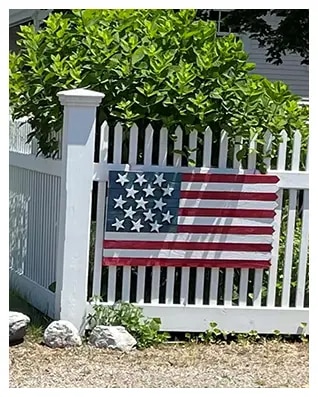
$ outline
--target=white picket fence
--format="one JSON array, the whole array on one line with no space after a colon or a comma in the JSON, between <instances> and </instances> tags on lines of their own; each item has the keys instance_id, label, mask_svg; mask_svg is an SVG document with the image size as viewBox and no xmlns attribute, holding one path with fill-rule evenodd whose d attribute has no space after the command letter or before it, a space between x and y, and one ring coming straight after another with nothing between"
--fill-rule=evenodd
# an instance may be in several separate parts
<instances>
[{"instance_id":1,"label":"white picket fence","mask_svg":"<svg viewBox=\"0 0 318 397\"><path fill-rule=\"evenodd\" d=\"M102 95L83 90L72 90L61 95L64 112L62 158L57 160L40 158L10 142L10 235L11 239L10 262L12 281L32 303L55 318L65 318L80 326L91 309L89 298L94 295L102 296L105 304L112 304L117 300L136 303L149 317L161 317L162 330L196 332L205 331L213 320L221 328L229 331L244 332L254 329L261 333L272 333L276 328L284 333L302 333L301 323L308 323L308 295L305 290L308 279L308 225L309 221L308 170L300 170L301 135L295 130L291 160L291 169L287 169L288 144L286 133L283 133L275 168L268 160L268 173L280 177L271 266L269 270L205 269L145 267L102 267L103 242L108 174L110 170L169 172L200 170L206 172L213 167L213 172L246 173L255 172L256 157L252 152L245 163L237 160L235 155L240 148L239 140L232 151L225 131L218 140L209 128L200 136L195 130L187 137L179 127L175 132L176 138L173 142L165 128L155 132L149 125L144 132L133 126L127 134L119 124L111 129L105 122L101 128L99 162L93 163L95 124L95 109ZM98 182L94 268L89 272L88 259L90 243L92 181ZM299 191L302 192L301 239L297 256L293 258L295 225L298 218ZM190 156L191 164L196 163L195 167L183 163L179 152L186 143L193 150ZM284 256L279 245L283 221L288 223ZM283 193L288 190L288 218L282 220ZM271 136L268 132L264 151L271 145ZM47 289L53 282L57 282L55 294ZM251 149L256 144L254 139L250 144ZM90 293L87 295L88 281Z\"/></svg>"}]
</instances>

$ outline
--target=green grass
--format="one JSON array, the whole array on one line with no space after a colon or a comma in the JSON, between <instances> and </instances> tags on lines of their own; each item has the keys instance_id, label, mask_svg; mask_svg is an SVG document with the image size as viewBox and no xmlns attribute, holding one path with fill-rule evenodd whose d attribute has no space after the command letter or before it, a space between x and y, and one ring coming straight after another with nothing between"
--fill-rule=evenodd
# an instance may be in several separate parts
<instances>
[{"instance_id":1,"label":"green grass","mask_svg":"<svg viewBox=\"0 0 318 397\"><path fill-rule=\"evenodd\" d=\"M44 330L51 321L51 319L36 309L25 300L20 295L17 291L10 290L9 295L9 311L16 311L21 312L26 315L30 317L30 323L27 328L26 339L33 341L40 341L43 335Z\"/></svg>"}]
</instances>

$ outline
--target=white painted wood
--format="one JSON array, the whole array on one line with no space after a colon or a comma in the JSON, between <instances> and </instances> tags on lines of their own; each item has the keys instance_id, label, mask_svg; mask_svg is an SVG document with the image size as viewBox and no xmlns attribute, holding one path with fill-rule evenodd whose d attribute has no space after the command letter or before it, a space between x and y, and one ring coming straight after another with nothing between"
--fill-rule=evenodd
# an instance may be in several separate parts
<instances>
[{"instance_id":1,"label":"white painted wood","mask_svg":"<svg viewBox=\"0 0 318 397\"><path fill-rule=\"evenodd\" d=\"M9 161L10 165L17 167L35 171L40 172L51 175L59 176L60 177L62 173L63 167L61 160L55 160L38 157L34 156L36 155L11 152L9 154Z\"/></svg>"},{"instance_id":2,"label":"white painted wood","mask_svg":"<svg viewBox=\"0 0 318 397\"><path fill-rule=\"evenodd\" d=\"M197 268L196 271L196 278L195 297L195 304L202 305L203 303L204 282L204 280L205 268Z\"/></svg>"},{"instance_id":3,"label":"white painted wood","mask_svg":"<svg viewBox=\"0 0 318 397\"><path fill-rule=\"evenodd\" d=\"M139 233L121 232L120 234L115 232L106 232L105 235L106 240L114 240L115 238L119 241L124 240L132 242L145 240L152 241L179 242L210 242L217 243L221 242L234 243L260 243L267 244L271 243L272 239L271 235L260 235L220 234L179 233L151 233L149 236L149 233Z\"/></svg>"},{"instance_id":4,"label":"white painted wood","mask_svg":"<svg viewBox=\"0 0 318 397\"><path fill-rule=\"evenodd\" d=\"M194 190L197 191L217 191L240 192L276 192L278 189L277 184L271 184L267 183L261 184L262 183L256 184L230 183L201 182L181 182L181 190L186 191Z\"/></svg>"},{"instance_id":5,"label":"white painted wood","mask_svg":"<svg viewBox=\"0 0 318 397\"><path fill-rule=\"evenodd\" d=\"M151 164L152 160L153 144L153 136L154 132L152 126L149 124L146 129L145 134L144 154L144 164L147 165Z\"/></svg>"},{"instance_id":6,"label":"white painted wood","mask_svg":"<svg viewBox=\"0 0 318 397\"><path fill-rule=\"evenodd\" d=\"M281 188L277 193L277 201L278 205L275 211L276 213L274 221L275 227L274 226L273 243L272 255L271 266L269 272L268 286L267 297L267 307L275 307L276 291L276 286L277 274L278 262L279 248L280 236L282 213L282 205L283 191ZM279 145L277 164L277 176L279 170L285 170L286 165L287 145L287 133L284 131L282 131L281 136L282 141Z\"/></svg>"},{"instance_id":7,"label":"white painted wood","mask_svg":"<svg viewBox=\"0 0 318 397\"><path fill-rule=\"evenodd\" d=\"M189 148L191 151L189 155L189 160L194 161L192 162L196 163L197 153L197 137L198 135L197 131L193 130L189 135ZM189 165L193 165L191 162Z\"/></svg>"},{"instance_id":8,"label":"white painted wood","mask_svg":"<svg viewBox=\"0 0 318 397\"><path fill-rule=\"evenodd\" d=\"M168 144L168 131L166 128L162 128L160 132L159 149L158 165L165 166L167 162Z\"/></svg>"},{"instance_id":9,"label":"white painted wood","mask_svg":"<svg viewBox=\"0 0 318 397\"><path fill-rule=\"evenodd\" d=\"M307 326L304 331L309 335L309 310L305 308L300 309L292 308L268 308L264 307L260 308L248 307L241 308L237 306L227 307L222 306L214 307L210 307L206 305L174 305L160 304L156 305L150 304L143 304L139 306L143 309L144 315L148 317L160 317L161 321L161 330L175 332L203 332L207 330L212 319L217 323L219 328L231 332L234 327L237 333L245 333L255 329L258 333L273 334L275 329L279 329L282 334L302 334L303 330L300 325L302 322L306 322ZM87 310L92 311L91 306L87 303Z\"/></svg>"},{"instance_id":10,"label":"white painted wood","mask_svg":"<svg viewBox=\"0 0 318 397\"><path fill-rule=\"evenodd\" d=\"M114 134L113 156L113 163L117 164L116 165L121 163L122 153L122 152L123 130L121 125L118 122L115 127Z\"/></svg>"},{"instance_id":11,"label":"white painted wood","mask_svg":"<svg viewBox=\"0 0 318 397\"><path fill-rule=\"evenodd\" d=\"M117 267L115 266L109 266L108 269L108 281L107 298L107 302L110 303L114 303L116 299L116 275Z\"/></svg>"},{"instance_id":12,"label":"white painted wood","mask_svg":"<svg viewBox=\"0 0 318 397\"><path fill-rule=\"evenodd\" d=\"M222 169L214 168L210 169L197 167L193 169L190 167L182 167L166 166L148 165L146 168L142 165L131 166L127 164L119 164L121 165L113 164L98 164L94 163L93 181L108 181L108 171L143 172L147 171L150 172L179 172L183 173L196 172L223 174L234 174L232 173L244 174L255 173L255 170L248 170ZM278 188L282 188L287 189L291 188L300 189L304 189L308 188L309 180L309 172L298 172L279 170L269 170L267 175L276 175L281 179L277 184Z\"/></svg>"},{"instance_id":13,"label":"white painted wood","mask_svg":"<svg viewBox=\"0 0 318 397\"><path fill-rule=\"evenodd\" d=\"M166 128L162 128L160 132L159 142L159 146L158 163L160 165L165 166L167 162L168 146L168 131ZM154 266L152 269L152 274L151 297L151 302L157 304L155 303L159 303L159 299L160 277L160 266Z\"/></svg>"},{"instance_id":14,"label":"white painted wood","mask_svg":"<svg viewBox=\"0 0 318 397\"><path fill-rule=\"evenodd\" d=\"M103 251L104 231L105 205L106 191L106 182L99 182L98 187L97 200L96 223L95 251L94 256L93 284L92 291L93 296L99 296L101 291L102 260Z\"/></svg>"},{"instance_id":15,"label":"white painted wood","mask_svg":"<svg viewBox=\"0 0 318 397\"><path fill-rule=\"evenodd\" d=\"M151 294L151 303L156 304L160 303L159 302L159 298L160 278L160 266L155 266L153 267L152 268L152 275Z\"/></svg>"},{"instance_id":16,"label":"white painted wood","mask_svg":"<svg viewBox=\"0 0 318 397\"><path fill-rule=\"evenodd\" d=\"M167 269L167 273L166 292L166 296L165 303L168 304L173 304L174 289L175 275L175 268L173 267L168 267Z\"/></svg>"},{"instance_id":17,"label":"white painted wood","mask_svg":"<svg viewBox=\"0 0 318 397\"><path fill-rule=\"evenodd\" d=\"M273 201L274 202L266 201L250 201L228 200L230 201L222 200L195 199L179 199L179 203L180 207L191 208L208 208L231 209L255 209L270 210L274 210L277 204Z\"/></svg>"},{"instance_id":18,"label":"white painted wood","mask_svg":"<svg viewBox=\"0 0 318 397\"><path fill-rule=\"evenodd\" d=\"M287 232L285 253L284 274L283 280L282 303L282 307L289 307L290 291L290 286L291 276L293 261L293 251L295 224L296 217L297 195L297 189L289 189L289 202L288 215ZM299 169L301 146L301 136L299 131L295 131L294 136L293 148L292 157L292 170L295 171Z\"/></svg>"},{"instance_id":19,"label":"white painted wood","mask_svg":"<svg viewBox=\"0 0 318 397\"><path fill-rule=\"evenodd\" d=\"M247 299L248 283L249 269L241 269L240 272L239 296L239 306L242 307L247 305ZM249 144L248 165L248 169L254 169L255 171L256 163L256 154L255 150L257 147L257 135L251 136Z\"/></svg>"},{"instance_id":20,"label":"white painted wood","mask_svg":"<svg viewBox=\"0 0 318 397\"><path fill-rule=\"evenodd\" d=\"M294 236L296 215L297 195L297 190L291 189L289 192L289 202L288 215L287 232L285 252L284 271L283 281L282 302L282 307L289 307L290 289L291 273L293 261L293 252Z\"/></svg>"},{"instance_id":21,"label":"white painted wood","mask_svg":"<svg viewBox=\"0 0 318 397\"><path fill-rule=\"evenodd\" d=\"M265 140L264 147L264 151L263 149L264 155L269 154L271 149L272 143L272 135L269 131L265 131L267 132L264 135L264 142ZM267 170L271 168L271 159L270 157L266 157L264 160L264 162L266 166Z\"/></svg>"},{"instance_id":22,"label":"white painted wood","mask_svg":"<svg viewBox=\"0 0 318 397\"><path fill-rule=\"evenodd\" d=\"M296 292L296 307L299 308L303 307L304 303L305 290L306 274L307 262L308 254L309 232L309 190L304 190L303 204L302 227L301 239L301 243L299 256L298 273Z\"/></svg>"},{"instance_id":23,"label":"white painted wood","mask_svg":"<svg viewBox=\"0 0 318 397\"><path fill-rule=\"evenodd\" d=\"M188 303L189 285L190 273L190 269L185 267L183 267L181 273L181 279L180 298L180 304L184 305L185 307Z\"/></svg>"},{"instance_id":24,"label":"white painted wood","mask_svg":"<svg viewBox=\"0 0 318 397\"><path fill-rule=\"evenodd\" d=\"M272 225L274 219L266 218L239 218L217 217L198 217L186 216L178 217L178 224L183 225L216 225L246 226L267 226Z\"/></svg>"},{"instance_id":25,"label":"white painted wood","mask_svg":"<svg viewBox=\"0 0 318 397\"><path fill-rule=\"evenodd\" d=\"M237 154L242 148L242 139L238 137L236 137L235 142L236 142L234 146L233 166L234 169L238 168L238 169L242 168L242 161L237 159Z\"/></svg>"},{"instance_id":26,"label":"white painted wood","mask_svg":"<svg viewBox=\"0 0 318 397\"><path fill-rule=\"evenodd\" d=\"M138 250L120 249L104 249L104 257L111 258L140 258L141 255L146 258L175 259L197 259L206 260L211 259L218 260L230 260L269 261L272 255L268 252L264 252L224 251L215 251L211 250L193 251L161 249L162 250L155 249L145 250L147 249L142 250L142 255Z\"/></svg>"},{"instance_id":27,"label":"white painted wood","mask_svg":"<svg viewBox=\"0 0 318 397\"><path fill-rule=\"evenodd\" d=\"M144 296L145 278L145 269L147 269L143 266L139 266L141 267L138 267L137 280L137 287L136 302L140 304L144 302Z\"/></svg>"},{"instance_id":28,"label":"white painted wood","mask_svg":"<svg viewBox=\"0 0 318 397\"><path fill-rule=\"evenodd\" d=\"M219 159L219 163L218 161L219 168L224 169L222 168L227 168L227 162L228 144L228 137L226 131L222 131L221 134L220 142Z\"/></svg>"},{"instance_id":29,"label":"white painted wood","mask_svg":"<svg viewBox=\"0 0 318 397\"><path fill-rule=\"evenodd\" d=\"M138 164L137 163L138 140L138 129L135 123L131 128L129 132L129 156L128 160L129 164L134 165Z\"/></svg>"},{"instance_id":30,"label":"white painted wood","mask_svg":"<svg viewBox=\"0 0 318 397\"><path fill-rule=\"evenodd\" d=\"M36 282L25 276L17 274L14 270L10 270L9 277L10 287L14 290L19 291L19 294L25 299L33 306L49 317L54 319L59 317L56 317L55 308L55 294L46 288L40 285ZM83 309L85 310L86 303L84 301Z\"/></svg>"},{"instance_id":31,"label":"white painted wood","mask_svg":"<svg viewBox=\"0 0 318 397\"><path fill-rule=\"evenodd\" d=\"M299 131L297 129L294 133L293 151L292 154L292 165L291 169L294 171L298 171L299 169L300 158L301 150L301 135Z\"/></svg>"},{"instance_id":32,"label":"white painted wood","mask_svg":"<svg viewBox=\"0 0 318 397\"><path fill-rule=\"evenodd\" d=\"M85 320L85 304L87 297L88 262L90 241L91 203L91 196L94 148L96 109L105 94L80 89L60 92L58 94L61 103L64 107L63 138L63 164L60 221L56 291L56 317L69 320L80 330Z\"/></svg>"},{"instance_id":33,"label":"white painted wood","mask_svg":"<svg viewBox=\"0 0 318 397\"><path fill-rule=\"evenodd\" d=\"M217 306L217 302L219 283L219 268L215 268L211 269L210 289L210 294L209 305L212 306Z\"/></svg>"},{"instance_id":34,"label":"white painted wood","mask_svg":"<svg viewBox=\"0 0 318 397\"><path fill-rule=\"evenodd\" d=\"M182 151L182 139L183 133L181 127L177 127L175 131L176 141L175 139L174 146L174 150ZM181 167L182 155L179 153L175 153L174 151L173 157L173 161L174 167Z\"/></svg>"},{"instance_id":35,"label":"white painted wood","mask_svg":"<svg viewBox=\"0 0 318 397\"><path fill-rule=\"evenodd\" d=\"M224 296L224 306L232 306L233 285L234 273L234 269L226 269L225 279ZM223 257L223 253L222 251L222 255Z\"/></svg>"},{"instance_id":36,"label":"white painted wood","mask_svg":"<svg viewBox=\"0 0 318 397\"><path fill-rule=\"evenodd\" d=\"M261 269L256 269L254 273L253 299L253 306L257 307L261 306L262 294L263 274L263 270ZM268 130L265 134L264 138L265 142L263 151L265 155L269 154L271 149L272 143L272 136L271 134ZM266 157L264 161L265 164L268 170L271 168L271 157Z\"/></svg>"},{"instance_id":37,"label":"white painted wood","mask_svg":"<svg viewBox=\"0 0 318 397\"><path fill-rule=\"evenodd\" d=\"M99 182L98 185L97 201L96 220L95 250L94 257L93 283L92 292L93 296L100 296L101 290L102 261L104 236L105 230L104 232L105 209L107 185L106 182ZM101 162L108 162L108 152L109 132L109 128L106 120L102 125L100 131L100 141L99 158Z\"/></svg>"},{"instance_id":38,"label":"white painted wood","mask_svg":"<svg viewBox=\"0 0 318 397\"><path fill-rule=\"evenodd\" d=\"M129 302L130 300L130 294L131 276L131 267L129 266L124 266L123 269L122 291L122 296L121 300L125 302Z\"/></svg>"},{"instance_id":39,"label":"white painted wood","mask_svg":"<svg viewBox=\"0 0 318 397\"><path fill-rule=\"evenodd\" d=\"M212 131L209 126L205 131L204 134L204 138L203 157L203 167L211 167L212 147L213 136Z\"/></svg>"},{"instance_id":40,"label":"white painted wood","mask_svg":"<svg viewBox=\"0 0 318 397\"><path fill-rule=\"evenodd\" d=\"M189 286L190 272L190 268L186 267L182 268L181 282L180 297L180 301L183 305L187 305L188 303ZM193 149L197 149L197 131L192 131L189 135L189 149L193 150L194 151L190 152L188 160L192 162L188 164L194 166L196 163L197 151ZM178 218L178 224L179 222L180 218Z\"/></svg>"}]
</instances>

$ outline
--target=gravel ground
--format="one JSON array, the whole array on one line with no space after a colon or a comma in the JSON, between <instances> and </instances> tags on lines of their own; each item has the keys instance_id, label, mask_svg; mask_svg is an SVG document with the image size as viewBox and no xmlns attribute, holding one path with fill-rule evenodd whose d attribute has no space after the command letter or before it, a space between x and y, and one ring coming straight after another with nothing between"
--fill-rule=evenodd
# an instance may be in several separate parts
<instances>
[{"instance_id":1,"label":"gravel ground","mask_svg":"<svg viewBox=\"0 0 318 397\"><path fill-rule=\"evenodd\" d=\"M182 387L187 388L260 387L289 387L293 388L308 387L309 380L308 355L308 343L288 343L273 341L256 344L241 344L233 343L229 345L221 344L208 345L198 344L166 344L159 348L153 348L142 351L135 350L129 353L122 353L117 351L98 349L85 345L79 348L62 350L54 350L37 343L26 341L22 344L10 347L10 388L88 387L111 388L157 388L161 387L174 388Z\"/></svg>"}]
</instances>

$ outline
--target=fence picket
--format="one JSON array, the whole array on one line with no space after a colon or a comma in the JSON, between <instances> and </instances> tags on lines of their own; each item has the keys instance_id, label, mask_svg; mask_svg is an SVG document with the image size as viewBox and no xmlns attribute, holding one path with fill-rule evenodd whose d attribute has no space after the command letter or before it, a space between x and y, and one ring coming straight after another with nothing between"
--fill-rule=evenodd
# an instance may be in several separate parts
<instances>
[{"instance_id":1,"label":"fence picket","mask_svg":"<svg viewBox=\"0 0 318 397\"><path fill-rule=\"evenodd\" d=\"M122 152L123 132L123 128L118 122L115 127L114 134L113 158L113 163L117 164L121 164L122 158ZM108 277L107 302L115 302L116 296L116 286L117 270L117 266L110 266L108 272Z\"/></svg>"},{"instance_id":2,"label":"fence picket","mask_svg":"<svg viewBox=\"0 0 318 397\"><path fill-rule=\"evenodd\" d=\"M289 189L289 206L287 228L287 233L285 253L284 274L283 279L282 302L282 307L289 307L290 291L290 286L292 269L293 261L293 251L294 237L296 216L297 196L297 189ZM299 169L300 158L301 144L301 136L300 132L296 130L294 134L293 150L292 155L292 164L291 169L294 171Z\"/></svg>"},{"instance_id":3,"label":"fence picket","mask_svg":"<svg viewBox=\"0 0 318 397\"><path fill-rule=\"evenodd\" d=\"M213 138L213 133L209 126L205 131L204 134L204 138L203 157L203 167L211 167L212 146Z\"/></svg>"},{"instance_id":4,"label":"fence picket","mask_svg":"<svg viewBox=\"0 0 318 397\"><path fill-rule=\"evenodd\" d=\"M154 133L152 126L149 124L146 129L145 131L144 150L144 165L148 165L152 164L153 141ZM136 297L137 303L141 304L145 301L144 300L145 276L146 268L145 266L138 266L137 275L137 288Z\"/></svg>"},{"instance_id":5,"label":"fence picket","mask_svg":"<svg viewBox=\"0 0 318 397\"><path fill-rule=\"evenodd\" d=\"M234 271L234 269L226 269L225 274L225 278L224 299L224 305L226 306L230 306L232 305L233 293ZM237 154L242 147L242 139L240 138L236 138L235 142L233 157L233 168L241 169L242 167L242 161L237 159Z\"/></svg>"},{"instance_id":6,"label":"fence picket","mask_svg":"<svg viewBox=\"0 0 318 397\"><path fill-rule=\"evenodd\" d=\"M262 293L263 275L263 270L261 269L256 269L254 273L254 277L253 298L253 306L257 307L261 306ZM264 146L264 151L263 149L264 154L268 153L271 149L272 143L272 137L271 132L267 131L264 136L265 143ZM271 158L267 156L264 161L268 170L270 170L271 166Z\"/></svg>"},{"instance_id":7,"label":"fence picket","mask_svg":"<svg viewBox=\"0 0 318 397\"><path fill-rule=\"evenodd\" d=\"M309 231L309 190L304 190L303 205L302 226L301 241L299 257L298 272L296 294L296 307L303 307L304 303L305 289L306 277L306 273L308 253Z\"/></svg>"},{"instance_id":8,"label":"fence picket","mask_svg":"<svg viewBox=\"0 0 318 397\"><path fill-rule=\"evenodd\" d=\"M106 190L107 182L99 182L98 185L97 201L96 220L95 250L94 257L93 285L92 290L93 296L99 296L101 288L102 260L103 251L104 229L105 208L106 198ZM100 136L100 147L99 154L100 162L107 162L108 158L108 150L109 132L109 128L106 121L101 125Z\"/></svg>"},{"instance_id":9,"label":"fence picket","mask_svg":"<svg viewBox=\"0 0 318 397\"><path fill-rule=\"evenodd\" d=\"M239 306L246 306L247 302L248 279L249 274L249 270L247 269L241 269L240 272L239 293ZM250 140L249 145L248 164L247 166L249 170L255 170L256 164L256 154L255 150L257 146L257 135L254 135Z\"/></svg>"},{"instance_id":10,"label":"fence picket","mask_svg":"<svg viewBox=\"0 0 318 397\"><path fill-rule=\"evenodd\" d=\"M266 307L274 307L276 298L276 285L277 273L279 254L279 246L281 225L282 215L282 209L283 189L280 189L277 193L277 206L275 210L276 214L274 220L274 227L272 251L272 255L271 266L269 270L268 289ZM286 131L282 131L281 136L282 140L279 146L277 164L277 170L285 170L286 163L287 149L287 135Z\"/></svg>"}]
</instances>

